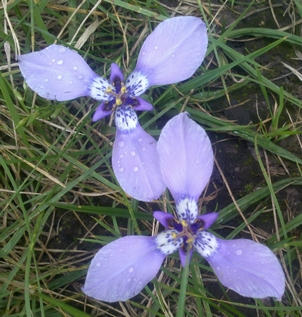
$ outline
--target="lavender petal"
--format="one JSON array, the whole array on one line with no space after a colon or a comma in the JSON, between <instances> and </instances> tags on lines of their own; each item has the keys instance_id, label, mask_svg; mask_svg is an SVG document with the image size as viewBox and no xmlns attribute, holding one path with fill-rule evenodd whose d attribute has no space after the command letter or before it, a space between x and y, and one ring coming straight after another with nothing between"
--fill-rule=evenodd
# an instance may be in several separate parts
<instances>
[{"instance_id":1,"label":"lavender petal","mask_svg":"<svg viewBox=\"0 0 302 317\"><path fill-rule=\"evenodd\" d=\"M92 121L95 122L111 114L112 112L112 108L111 110L107 110L105 109L106 107L106 103L101 103L97 108L95 112L92 117Z\"/></svg>"},{"instance_id":2,"label":"lavender petal","mask_svg":"<svg viewBox=\"0 0 302 317\"><path fill-rule=\"evenodd\" d=\"M153 110L153 106L149 103L143 99L138 97L136 98L138 103L136 103L138 104L132 107L137 111L151 111Z\"/></svg>"},{"instance_id":3,"label":"lavender petal","mask_svg":"<svg viewBox=\"0 0 302 317\"><path fill-rule=\"evenodd\" d=\"M145 286L149 282L155 277L165 257L157 248L154 237L132 236L128 236L119 239L103 247L94 257L89 267L83 291L87 295L96 299L108 302L125 301L139 293Z\"/></svg>"},{"instance_id":4,"label":"lavender petal","mask_svg":"<svg viewBox=\"0 0 302 317\"><path fill-rule=\"evenodd\" d=\"M212 226L212 225L216 220L218 216L218 213L207 213L209 214L204 214L197 217L198 220L200 220L204 222L203 230L207 230L208 228Z\"/></svg>"},{"instance_id":5,"label":"lavender petal","mask_svg":"<svg viewBox=\"0 0 302 317\"><path fill-rule=\"evenodd\" d=\"M188 117L186 113L181 113L170 120L162 130L157 146L160 159L160 166L164 180L175 200L178 201L185 197L189 197L196 201L205 187L209 180L211 175L214 161L211 143L204 129Z\"/></svg>"},{"instance_id":6,"label":"lavender petal","mask_svg":"<svg viewBox=\"0 0 302 317\"><path fill-rule=\"evenodd\" d=\"M225 240L217 239L219 245L216 252L212 253L209 257L206 258L220 281L223 285L235 291L243 296L257 298L273 297L280 301L284 292L285 286L285 277L281 266L277 258L269 248L263 245L247 239Z\"/></svg>"},{"instance_id":7,"label":"lavender petal","mask_svg":"<svg viewBox=\"0 0 302 317\"><path fill-rule=\"evenodd\" d=\"M190 16L176 17L168 19L158 25L152 33L146 39L140 51L137 64L134 73L140 73L148 78L149 86L169 84L179 82L191 77L201 64L204 58L207 48L208 41L206 25L198 18Z\"/></svg>"},{"instance_id":8,"label":"lavender petal","mask_svg":"<svg viewBox=\"0 0 302 317\"><path fill-rule=\"evenodd\" d=\"M53 44L43 50L19 56L19 66L22 74L30 88L36 92L42 97L48 99L62 101L68 100L83 96L90 96L91 92L91 84L95 81L106 81L93 72L81 56L76 52L63 46ZM104 100L108 100L107 96Z\"/></svg>"},{"instance_id":9,"label":"lavender petal","mask_svg":"<svg viewBox=\"0 0 302 317\"><path fill-rule=\"evenodd\" d=\"M122 72L118 65L114 63L111 64L111 65L110 82L112 83L116 81L117 79L121 82L125 81L124 80L124 77Z\"/></svg>"},{"instance_id":10,"label":"lavender petal","mask_svg":"<svg viewBox=\"0 0 302 317\"><path fill-rule=\"evenodd\" d=\"M163 181L159 166L159 159L156 147L156 140L143 130L137 121L135 122L133 116L135 112L127 116L127 111L123 111L121 110L115 114L120 116L115 120L117 128L116 137L113 148L112 159L113 170L120 185L127 194L138 200L145 201L151 201L158 198L165 189L165 185Z\"/></svg>"},{"instance_id":11,"label":"lavender petal","mask_svg":"<svg viewBox=\"0 0 302 317\"><path fill-rule=\"evenodd\" d=\"M166 212L159 211L155 211L154 213L153 211L153 217L162 224L165 228L169 228L171 225L171 223L174 224L174 216Z\"/></svg>"}]
</instances>

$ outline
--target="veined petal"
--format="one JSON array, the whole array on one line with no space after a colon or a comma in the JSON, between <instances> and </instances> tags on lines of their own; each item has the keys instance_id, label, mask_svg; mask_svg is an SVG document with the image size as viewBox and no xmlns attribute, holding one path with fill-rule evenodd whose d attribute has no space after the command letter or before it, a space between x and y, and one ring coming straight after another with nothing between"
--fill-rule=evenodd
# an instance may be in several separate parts
<instances>
[{"instance_id":1,"label":"veined petal","mask_svg":"<svg viewBox=\"0 0 302 317\"><path fill-rule=\"evenodd\" d=\"M160 23L150 35L146 39L140 51L137 64L134 73L139 72L146 76L150 85L148 86L169 84L179 82L191 77L201 64L204 58L207 48L208 40L206 26L201 19L190 16L184 16L182 17L176 17L168 19Z\"/></svg>"},{"instance_id":2,"label":"veined petal","mask_svg":"<svg viewBox=\"0 0 302 317\"><path fill-rule=\"evenodd\" d=\"M163 181L159 166L159 160L156 145L156 140L141 128L137 120L134 124L133 114L126 116L127 111L122 112L121 109L119 118L115 120L117 128L116 137L113 148L112 159L113 170L120 185L127 194L138 200L145 201L151 201L158 198L165 189L165 185ZM136 113L130 107L134 114ZM124 122L128 121L128 125ZM116 114L118 113L118 107Z\"/></svg>"},{"instance_id":3,"label":"veined petal","mask_svg":"<svg viewBox=\"0 0 302 317\"><path fill-rule=\"evenodd\" d=\"M196 220L198 213L198 208L197 201L194 199L185 197L178 200L177 199L176 206L176 210L178 217L180 220L184 220L190 224L191 224Z\"/></svg>"},{"instance_id":4,"label":"veined petal","mask_svg":"<svg viewBox=\"0 0 302 317\"><path fill-rule=\"evenodd\" d=\"M72 99L83 96L90 96L90 85L100 77L94 72L91 69L81 56L76 52L63 46L54 44L40 51L18 56L20 70L28 85L32 89L42 97L53 100L63 101Z\"/></svg>"},{"instance_id":5,"label":"veined petal","mask_svg":"<svg viewBox=\"0 0 302 317\"><path fill-rule=\"evenodd\" d=\"M273 297L280 301L285 289L285 277L281 266L277 258L269 248L263 245L247 239L223 240L216 238L218 242L218 247L216 251L212 253L206 258L220 281L223 285L235 291L243 296L257 298Z\"/></svg>"},{"instance_id":6,"label":"veined petal","mask_svg":"<svg viewBox=\"0 0 302 317\"><path fill-rule=\"evenodd\" d=\"M112 112L112 108L111 110L107 110L106 107L107 106L106 103L103 103L99 105L92 117L92 121L95 122L111 114Z\"/></svg>"},{"instance_id":7,"label":"veined petal","mask_svg":"<svg viewBox=\"0 0 302 317\"><path fill-rule=\"evenodd\" d=\"M147 77L139 71L133 71L128 77L126 81L126 86L127 92L129 95L130 96L139 96L145 92L150 85Z\"/></svg>"},{"instance_id":8,"label":"veined petal","mask_svg":"<svg viewBox=\"0 0 302 317\"><path fill-rule=\"evenodd\" d=\"M94 257L89 267L83 291L87 295L96 299L108 302L125 301L139 293L145 286L149 282L155 277L165 257L165 255L157 249L157 245L155 242L155 237L133 236L128 236L119 239L103 247Z\"/></svg>"},{"instance_id":9,"label":"veined petal","mask_svg":"<svg viewBox=\"0 0 302 317\"><path fill-rule=\"evenodd\" d=\"M177 237L178 232L175 230L167 230L163 232L162 232L156 236L155 242L157 245L157 247L163 254L168 255L173 253L178 250L181 246L183 242L183 238L181 237Z\"/></svg>"},{"instance_id":10,"label":"veined petal","mask_svg":"<svg viewBox=\"0 0 302 317\"><path fill-rule=\"evenodd\" d=\"M160 165L164 181L176 201L180 200L187 197L192 198L197 201L199 197L209 180L211 175L214 161L211 143L204 129L188 117L187 113L182 113L169 120L161 132L157 146L160 159Z\"/></svg>"}]
</instances>

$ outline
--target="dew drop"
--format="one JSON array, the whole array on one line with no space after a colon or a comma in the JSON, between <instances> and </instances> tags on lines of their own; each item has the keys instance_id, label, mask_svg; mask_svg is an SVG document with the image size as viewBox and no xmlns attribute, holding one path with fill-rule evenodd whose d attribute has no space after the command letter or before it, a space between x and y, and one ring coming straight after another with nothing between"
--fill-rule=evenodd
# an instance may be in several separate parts
<instances>
[{"instance_id":1,"label":"dew drop","mask_svg":"<svg viewBox=\"0 0 302 317\"><path fill-rule=\"evenodd\" d=\"M133 266L132 268L131 266L128 270L129 273L132 273L134 270Z\"/></svg>"},{"instance_id":2,"label":"dew drop","mask_svg":"<svg viewBox=\"0 0 302 317\"><path fill-rule=\"evenodd\" d=\"M196 160L197 165L200 161L198 160Z\"/></svg>"},{"instance_id":3,"label":"dew drop","mask_svg":"<svg viewBox=\"0 0 302 317\"><path fill-rule=\"evenodd\" d=\"M119 170L121 172L123 172L124 168L123 170L123 167L120 167Z\"/></svg>"},{"instance_id":4,"label":"dew drop","mask_svg":"<svg viewBox=\"0 0 302 317\"><path fill-rule=\"evenodd\" d=\"M55 59L52 59L52 62L55 62Z\"/></svg>"},{"instance_id":5,"label":"dew drop","mask_svg":"<svg viewBox=\"0 0 302 317\"><path fill-rule=\"evenodd\" d=\"M142 142L143 140L144 139L140 138L139 137L138 142Z\"/></svg>"},{"instance_id":6,"label":"dew drop","mask_svg":"<svg viewBox=\"0 0 302 317\"><path fill-rule=\"evenodd\" d=\"M236 255L241 255L242 254L242 250L241 249L237 249L239 250L236 250Z\"/></svg>"},{"instance_id":7,"label":"dew drop","mask_svg":"<svg viewBox=\"0 0 302 317\"><path fill-rule=\"evenodd\" d=\"M142 151L145 151L147 149L144 147L143 146Z\"/></svg>"},{"instance_id":8,"label":"dew drop","mask_svg":"<svg viewBox=\"0 0 302 317\"><path fill-rule=\"evenodd\" d=\"M158 46L154 46L154 49L157 50L158 48Z\"/></svg>"},{"instance_id":9,"label":"dew drop","mask_svg":"<svg viewBox=\"0 0 302 317\"><path fill-rule=\"evenodd\" d=\"M131 156L135 156L136 155L135 151L131 151L130 155L131 153Z\"/></svg>"},{"instance_id":10,"label":"dew drop","mask_svg":"<svg viewBox=\"0 0 302 317\"><path fill-rule=\"evenodd\" d=\"M63 53L67 50L64 48L60 48L59 51L61 53Z\"/></svg>"},{"instance_id":11,"label":"dew drop","mask_svg":"<svg viewBox=\"0 0 302 317\"><path fill-rule=\"evenodd\" d=\"M100 266L100 262L99 261L96 265L98 268Z\"/></svg>"},{"instance_id":12,"label":"dew drop","mask_svg":"<svg viewBox=\"0 0 302 317\"><path fill-rule=\"evenodd\" d=\"M136 166L133 168L134 173L135 172L137 172L139 168Z\"/></svg>"},{"instance_id":13,"label":"dew drop","mask_svg":"<svg viewBox=\"0 0 302 317\"><path fill-rule=\"evenodd\" d=\"M57 78L57 79L61 80L62 79L62 75L58 75Z\"/></svg>"},{"instance_id":14,"label":"dew drop","mask_svg":"<svg viewBox=\"0 0 302 317\"><path fill-rule=\"evenodd\" d=\"M58 65L62 65L63 64L63 60L59 60L57 63Z\"/></svg>"},{"instance_id":15,"label":"dew drop","mask_svg":"<svg viewBox=\"0 0 302 317\"><path fill-rule=\"evenodd\" d=\"M74 71L77 71L79 69L77 68L79 67L75 66L73 68Z\"/></svg>"},{"instance_id":16,"label":"dew drop","mask_svg":"<svg viewBox=\"0 0 302 317\"><path fill-rule=\"evenodd\" d=\"M140 281L139 280L138 285L141 285L142 283L142 281Z\"/></svg>"},{"instance_id":17,"label":"dew drop","mask_svg":"<svg viewBox=\"0 0 302 317\"><path fill-rule=\"evenodd\" d=\"M70 81L69 84L72 84L74 82Z\"/></svg>"},{"instance_id":18,"label":"dew drop","mask_svg":"<svg viewBox=\"0 0 302 317\"><path fill-rule=\"evenodd\" d=\"M41 87L39 88L44 89L44 86L42 85L39 86Z\"/></svg>"},{"instance_id":19,"label":"dew drop","mask_svg":"<svg viewBox=\"0 0 302 317\"><path fill-rule=\"evenodd\" d=\"M144 50L142 53L142 56L145 56L146 54L146 52Z\"/></svg>"},{"instance_id":20,"label":"dew drop","mask_svg":"<svg viewBox=\"0 0 302 317\"><path fill-rule=\"evenodd\" d=\"M127 282L131 282L131 278L129 278L128 277Z\"/></svg>"},{"instance_id":21,"label":"dew drop","mask_svg":"<svg viewBox=\"0 0 302 317\"><path fill-rule=\"evenodd\" d=\"M120 148L121 146L121 149L124 145L124 141L119 141L118 144Z\"/></svg>"},{"instance_id":22,"label":"dew drop","mask_svg":"<svg viewBox=\"0 0 302 317\"><path fill-rule=\"evenodd\" d=\"M173 58L176 56L173 54L170 56Z\"/></svg>"},{"instance_id":23,"label":"dew drop","mask_svg":"<svg viewBox=\"0 0 302 317\"><path fill-rule=\"evenodd\" d=\"M83 76L81 75L80 74L77 78L81 80L82 78L83 80Z\"/></svg>"},{"instance_id":24,"label":"dew drop","mask_svg":"<svg viewBox=\"0 0 302 317\"><path fill-rule=\"evenodd\" d=\"M45 84L47 81L48 83L48 79L44 79Z\"/></svg>"},{"instance_id":25,"label":"dew drop","mask_svg":"<svg viewBox=\"0 0 302 317\"><path fill-rule=\"evenodd\" d=\"M120 156L121 160L124 156L122 153Z\"/></svg>"},{"instance_id":26,"label":"dew drop","mask_svg":"<svg viewBox=\"0 0 302 317\"><path fill-rule=\"evenodd\" d=\"M216 268L219 272L220 268L220 267L216 267Z\"/></svg>"}]
</instances>

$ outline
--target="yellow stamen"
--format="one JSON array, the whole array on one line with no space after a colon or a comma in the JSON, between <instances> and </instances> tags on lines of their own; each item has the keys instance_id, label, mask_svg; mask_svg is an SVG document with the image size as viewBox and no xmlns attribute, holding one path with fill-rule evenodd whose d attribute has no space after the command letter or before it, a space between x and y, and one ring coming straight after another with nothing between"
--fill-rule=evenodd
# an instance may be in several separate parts
<instances>
[{"instance_id":1,"label":"yellow stamen","mask_svg":"<svg viewBox=\"0 0 302 317\"><path fill-rule=\"evenodd\" d=\"M108 87L105 92L107 93L111 93L112 92L112 88Z\"/></svg>"},{"instance_id":2,"label":"yellow stamen","mask_svg":"<svg viewBox=\"0 0 302 317\"><path fill-rule=\"evenodd\" d=\"M173 231L171 235L173 239L176 239L177 238L177 234L174 232Z\"/></svg>"},{"instance_id":3,"label":"yellow stamen","mask_svg":"<svg viewBox=\"0 0 302 317\"><path fill-rule=\"evenodd\" d=\"M127 87L123 86L121 87L121 91L123 94L127 92L126 88Z\"/></svg>"},{"instance_id":4,"label":"yellow stamen","mask_svg":"<svg viewBox=\"0 0 302 317\"><path fill-rule=\"evenodd\" d=\"M186 242L188 243L186 244L191 244L194 240L191 236L190 238L188 238Z\"/></svg>"},{"instance_id":5,"label":"yellow stamen","mask_svg":"<svg viewBox=\"0 0 302 317\"><path fill-rule=\"evenodd\" d=\"M183 227L187 227L188 225L186 221L185 220L181 220L181 223Z\"/></svg>"},{"instance_id":6,"label":"yellow stamen","mask_svg":"<svg viewBox=\"0 0 302 317\"><path fill-rule=\"evenodd\" d=\"M116 98L115 103L115 105L120 106L122 104L122 100L120 98Z\"/></svg>"}]
</instances>

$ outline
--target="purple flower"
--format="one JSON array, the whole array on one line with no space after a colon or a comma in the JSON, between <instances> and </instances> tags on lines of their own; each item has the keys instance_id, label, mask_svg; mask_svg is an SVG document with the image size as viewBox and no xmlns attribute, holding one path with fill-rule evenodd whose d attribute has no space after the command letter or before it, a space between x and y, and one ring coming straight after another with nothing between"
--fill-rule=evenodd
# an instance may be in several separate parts
<instances>
[{"instance_id":1,"label":"purple flower","mask_svg":"<svg viewBox=\"0 0 302 317\"><path fill-rule=\"evenodd\" d=\"M119 183L126 193L139 200L146 201L151 201L158 198L165 188L159 168L159 162L155 139L145 132L138 123L138 119L135 110L153 110L152 105L140 97L148 88L154 85L163 85L175 83L191 77L201 64L205 55L208 41L206 27L199 18L188 16L168 19L158 25L144 42L140 51L136 67L125 81L121 69L115 64L111 64L111 72L109 81L97 75L76 52L59 45L52 45L41 51L19 56L19 65L21 72L29 86L42 97L53 100L64 101L83 96L88 96L101 102L93 116L93 121L97 121L115 111L115 121L117 132L113 150L112 161L114 172Z\"/></svg>"},{"instance_id":2,"label":"purple flower","mask_svg":"<svg viewBox=\"0 0 302 317\"><path fill-rule=\"evenodd\" d=\"M154 237L136 236L123 237L103 247L95 256L90 265L83 291L87 295L99 300L110 302L119 301L124 301L138 294L157 274L166 256L178 250L182 265L185 266L187 254L190 258L194 250L206 259L222 284L242 295L255 298L274 297L280 300L284 292L285 284L284 274L277 258L270 249L263 245L247 239L222 240L206 230L215 222L218 213L211 213L198 216L198 198L208 182L211 174L214 160L210 140L203 129L183 113L170 120L162 130L157 146L159 155L160 165L164 180L175 200L177 219L170 214L158 211L154 213L154 217L167 229Z\"/></svg>"}]
</instances>

